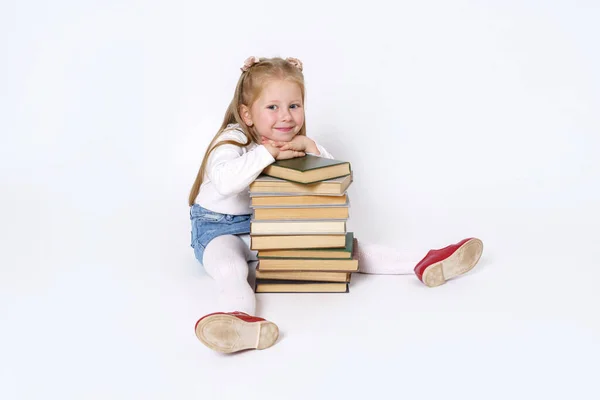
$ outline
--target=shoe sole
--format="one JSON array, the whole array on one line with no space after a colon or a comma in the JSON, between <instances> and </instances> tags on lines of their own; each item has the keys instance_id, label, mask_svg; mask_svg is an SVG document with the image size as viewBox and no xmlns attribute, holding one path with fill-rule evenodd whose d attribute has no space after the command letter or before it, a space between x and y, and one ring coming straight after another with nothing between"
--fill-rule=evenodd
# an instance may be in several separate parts
<instances>
[{"instance_id":1,"label":"shoe sole","mask_svg":"<svg viewBox=\"0 0 600 400\"><path fill-rule=\"evenodd\" d=\"M201 342L208 347L216 351L224 353L231 353L248 349L264 349L272 346L278 338L279 332L277 325L268 321L247 322L234 316L225 314L217 314L202 319L197 325L195 331L196 335Z\"/></svg>"},{"instance_id":2,"label":"shoe sole","mask_svg":"<svg viewBox=\"0 0 600 400\"><path fill-rule=\"evenodd\" d=\"M483 251L483 244L481 240L475 238L466 242L447 258L439 262L433 264L425 269L422 277L425 284L430 287L438 286L443 284L448 280L460 275L464 274L472 269L478 262Z\"/></svg>"}]
</instances>

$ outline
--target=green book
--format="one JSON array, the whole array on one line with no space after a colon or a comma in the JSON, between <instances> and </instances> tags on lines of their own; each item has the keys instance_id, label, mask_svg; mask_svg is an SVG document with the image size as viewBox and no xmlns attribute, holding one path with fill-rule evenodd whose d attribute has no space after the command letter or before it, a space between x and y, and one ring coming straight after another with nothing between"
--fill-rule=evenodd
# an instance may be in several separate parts
<instances>
[{"instance_id":1,"label":"green book","mask_svg":"<svg viewBox=\"0 0 600 400\"><path fill-rule=\"evenodd\" d=\"M294 182L307 184L349 175L351 174L351 167L350 162L320 157L308 154L304 156L285 160L277 160L263 170L263 174L269 176Z\"/></svg>"},{"instance_id":2,"label":"green book","mask_svg":"<svg viewBox=\"0 0 600 400\"><path fill-rule=\"evenodd\" d=\"M357 243L357 239L354 238L353 232L347 232L345 238L345 248L328 248L288 249L259 250L257 255L258 259L271 259L275 258L288 259L351 259L355 247Z\"/></svg>"}]
</instances>

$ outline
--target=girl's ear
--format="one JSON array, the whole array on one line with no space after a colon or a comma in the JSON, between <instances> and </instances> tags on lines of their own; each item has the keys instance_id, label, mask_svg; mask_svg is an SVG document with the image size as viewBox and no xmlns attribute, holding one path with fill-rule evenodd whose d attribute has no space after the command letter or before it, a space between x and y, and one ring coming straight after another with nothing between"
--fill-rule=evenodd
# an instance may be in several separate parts
<instances>
[{"instance_id":1,"label":"girl's ear","mask_svg":"<svg viewBox=\"0 0 600 400\"><path fill-rule=\"evenodd\" d=\"M240 108L239 113L242 119L247 126L252 126L253 124L250 114L250 112L249 108L245 105L240 105Z\"/></svg>"}]
</instances>

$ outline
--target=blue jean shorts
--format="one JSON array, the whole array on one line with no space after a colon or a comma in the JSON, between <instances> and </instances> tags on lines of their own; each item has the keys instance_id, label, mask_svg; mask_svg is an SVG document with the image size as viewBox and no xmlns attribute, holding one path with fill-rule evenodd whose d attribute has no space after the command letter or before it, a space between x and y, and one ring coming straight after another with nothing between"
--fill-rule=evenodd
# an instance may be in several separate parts
<instances>
[{"instance_id":1,"label":"blue jean shorts","mask_svg":"<svg viewBox=\"0 0 600 400\"><path fill-rule=\"evenodd\" d=\"M239 215L235 215L223 214L211 211L202 207L195 203L190 209L191 229L191 246L194 250L195 255L199 262L203 263L203 255L206 247L211 240L222 235L250 234L250 222L251 214Z\"/></svg>"}]
</instances>

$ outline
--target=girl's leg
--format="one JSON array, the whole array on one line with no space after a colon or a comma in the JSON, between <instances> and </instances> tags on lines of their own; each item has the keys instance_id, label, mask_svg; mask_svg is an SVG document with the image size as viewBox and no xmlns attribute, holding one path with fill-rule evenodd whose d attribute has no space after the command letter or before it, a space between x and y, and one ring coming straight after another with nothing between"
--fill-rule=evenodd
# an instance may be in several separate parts
<instances>
[{"instance_id":1,"label":"girl's leg","mask_svg":"<svg viewBox=\"0 0 600 400\"><path fill-rule=\"evenodd\" d=\"M276 341L279 335L278 327L274 323L255 316L255 295L247 280L248 274L248 260L253 257L247 246L240 237L233 235L224 235L216 238L209 242L204 252L203 259L203 264L206 271L216 282L219 293L219 305L222 311L206 315L196 322L195 331L197 336L203 344L212 349L220 352L229 353L247 349L263 349L272 346Z\"/></svg>"},{"instance_id":2,"label":"girl's leg","mask_svg":"<svg viewBox=\"0 0 600 400\"><path fill-rule=\"evenodd\" d=\"M241 234L237 236L239 236L245 244L247 253L246 255L248 261L256 261L258 260L257 256L258 252L254 250L250 250L250 235L248 234Z\"/></svg>"},{"instance_id":3,"label":"girl's leg","mask_svg":"<svg viewBox=\"0 0 600 400\"><path fill-rule=\"evenodd\" d=\"M248 249L244 242L237 236L233 235L222 235L210 241L205 250L203 257L203 265L208 274L215 280L219 294L218 300L219 308L223 311L241 311L254 316L256 306L255 295L248 282Z\"/></svg>"},{"instance_id":4,"label":"girl's leg","mask_svg":"<svg viewBox=\"0 0 600 400\"><path fill-rule=\"evenodd\" d=\"M358 257L359 267L359 272L367 274L381 274L404 275L410 275L414 274L414 268L418 260L416 260L394 248L376 244L359 241L356 253Z\"/></svg>"},{"instance_id":5,"label":"girl's leg","mask_svg":"<svg viewBox=\"0 0 600 400\"><path fill-rule=\"evenodd\" d=\"M357 252L359 264L359 272L370 274L414 274L426 285L432 287L441 285L448 280L469 272L478 263L483 251L483 242L477 238L466 238L455 244L450 245L438 250L429 250L419 262L409 261L410 257L394 249L379 245L359 242L357 248Z\"/></svg>"}]
</instances>

